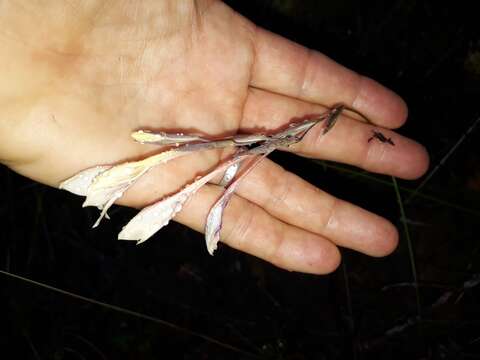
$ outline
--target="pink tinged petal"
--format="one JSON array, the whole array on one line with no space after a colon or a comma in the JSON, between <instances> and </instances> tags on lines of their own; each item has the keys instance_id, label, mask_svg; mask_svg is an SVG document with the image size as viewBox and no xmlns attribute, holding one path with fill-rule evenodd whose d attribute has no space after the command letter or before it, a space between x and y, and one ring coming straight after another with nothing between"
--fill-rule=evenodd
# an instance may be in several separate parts
<instances>
[{"instance_id":1,"label":"pink tinged petal","mask_svg":"<svg viewBox=\"0 0 480 360\"><path fill-rule=\"evenodd\" d=\"M213 256L214 251L217 249L218 243L220 240L220 233L222 226L223 216L223 212L229 201L234 193L234 190L236 182L233 182L217 201L214 205L209 212L206 222L205 229L205 239L208 253Z\"/></svg>"},{"instance_id":2,"label":"pink tinged petal","mask_svg":"<svg viewBox=\"0 0 480 360\"><path fill-rule=\"evenodd\" d=\"M72 177L64 181L59 185L59 189L65 190L80 196L86 196L87 194L88 188L96 177L103 172L111 168L111 166L107 165L105 166L97 166L89 168L78 173Z\"/></svg>"},{"instance_id":3,"label":"pink tinged petal","mask_svg":"<svg viewBox=\"0 0 480 360\"><path fill-rule=\"evenodd\" d=\"M241 163L236 163L228 167L228 168L225 172L223 177L219 183L219 185L223 187L227 187L232 181L235 177L238 171L240 164Z\"/></svg>"},{"instance_id":4,"label":"pink tinged petal","mask_svg":"<svg viewBox=\"0 0 480 360\"><path fill-rule=\"evenodd\" d=\"M177 193L143 209L126 225L118 235L118 239L123 240L135 240L139 243L144 242L164 226L168 224L171 219L180 211L188 199L196 193L199 189L216 176L223 171L234 164L244 160L252 155L245 153L233 158L215 169L206 175L200 178Z\"/></svg>"},{"instance_id":5,"label":"pink tinged petal","mask_svg":"<svg viewBox=\"0 0 480 360\"><path fill-rule=\"evenodd\" d=\"M223 213L238 185L245 176L252 170L270 153L275 149L272 148L256 159L250 164L249 164L247 169L236 179L232 182L213 206L208 214L205 227L205 239L208 253L213 256L214 251L217 249L220 238L220 233L222 226Z\"/></svg>"}]
</instances>

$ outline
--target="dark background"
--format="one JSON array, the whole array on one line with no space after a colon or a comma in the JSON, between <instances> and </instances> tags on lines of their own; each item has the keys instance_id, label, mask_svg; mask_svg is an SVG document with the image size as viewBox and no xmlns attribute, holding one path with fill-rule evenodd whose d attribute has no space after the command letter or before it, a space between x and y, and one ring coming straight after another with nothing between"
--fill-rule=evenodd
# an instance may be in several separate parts
<instances>
[{"instance_id":1,"label":"dark background","mask_svg":"<svg viewBox=\"0 0 480 360\"><path fill-rule=\"evenodd\" d=\"M150 241L139 247L114 240L119 230L134 213L117 207L99 229L89 229L98 212L81 208L81 199L23 178L1 167L0 184L4 194L0 203L1 224L0 269L109 304L137 311L156 319L148 319L53 291L0 273L0 349L7 359L246 359L250 358L275 359L480 359L480 245L477 232L480 216L480 187L479 130L474 121L480 116L480 29L477 12L465 2L407 1L356 1L230 0L229 4L256 23L328 55L344 65L377 80L401 94L410 106L409 123L399 131L428 146L435 174L408 204L404 204L407 235L391 179L337 164L298 158L287 154L275 154L275 160L321 188L391 219L401 231L400 249L385 259L375 259L345 250L342 266L330 276L314 276L288 272L223 246L213 259L206 253L202 236L177 224L171 224ZM422 181L413 182L399 181L404 201ZM415 257L419 292L417 297L408 244L409 237ZM180 327L164 325L162 320Z\"/></svg>"}]
</instances>

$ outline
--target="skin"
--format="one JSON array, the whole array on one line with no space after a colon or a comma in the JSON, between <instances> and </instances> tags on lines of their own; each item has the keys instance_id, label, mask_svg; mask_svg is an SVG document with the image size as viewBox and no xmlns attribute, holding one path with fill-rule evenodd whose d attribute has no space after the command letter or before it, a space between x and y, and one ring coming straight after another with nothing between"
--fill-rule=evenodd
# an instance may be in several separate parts
<instances>
[{"instance_id":1,"label":"skin","mask_svg":"<svg viewBox=\"0 0 480 360\"><path fill-rule=\"evenodd\" d=\"M343 67L327 57L257 27L219 1L210 0L114 1L38 1L0 1L0 68L5 70L0 78L0 160L13 170L45 184L56 186L63 180L88 167L140 158L159 150L156 146L134 143L129 134L141 128L156 130L226 136L239 132L257 132L281 127L293 117L325 111L325 107L342 102L369 117L376 127L342 115L331 131L323 137L321 127L313 128L301 142L288 150L303 156L332 160L354 165L370 171L410 179L420 177L428 167L428 155L422 146L389 130L400 127L406 121L407 109L401 98L376 82ZM320 274L332 272L340 262L338 246L350 248L372 256L383 256L393 252L399 237L393 225L381 217L327 194L266 159L243 180L225 213L221 240L230 246L254 255L285 269ZM141 207L191 181L193 177L213 167L225 154L217 149L179 159L153 170L126 193L119 203L126 206ZM208 210L221 193L214 184L203 187L175 220L202 232ZM395 140L395 146L368 140L375 128Z\"/></svg>"}]
</instances>

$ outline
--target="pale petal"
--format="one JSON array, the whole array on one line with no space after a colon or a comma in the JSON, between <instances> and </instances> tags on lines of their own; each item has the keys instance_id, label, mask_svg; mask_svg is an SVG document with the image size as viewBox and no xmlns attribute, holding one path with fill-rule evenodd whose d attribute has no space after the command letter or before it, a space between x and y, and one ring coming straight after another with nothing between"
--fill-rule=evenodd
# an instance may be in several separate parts
<instances>
[{"instance_id":1,"label":"pale petal","mask_svg":"<svg viewBox=\"0 0 480 360\"><path fill-rule=\"evenodd\" d=\"M208 142L209 140L196 135L177 133L153 132L147 130L139 130L132 133L131 136L134 140L143 144L170 145L174 144L178 145L191 142Z\"/></svg>"},{"instance_id":2,"label":"pale petal","mask_svg":"<svg viewBox=\"0 0 480 360\"><path fill-rule=\"evenodd\" d=\"M227 188L211 209L207 217L205 228L205 238L207 249L211 256L217 248L220 239L220 235L223 219L223 214L224 210L242 179L262 160L275 149L269 149L269 150L256 159L250 164L248 166Z\"/></svg>"},{"instance_id":3,"label":"pale petal","mask_svg":"<svg viewBox=\"0 0 480 360\"><path fill-rule=\"evenodd\" d=\"M138 243L144 242L164 226L168 224L171 219L180 211L188 197L187 193L182 191L167 198L151 206L149 206L141 210L122 230L118 235L118 239L123 240L133 240L138 241Z\"/></svg>"},{"instance_id":4,"label":"pale petal","mask_svg":"<svg viewBox=\"0 0 480 360\"><path fill-rule=\"evenodd\" d=\"M207 250L211 256L217 248L217 245L220 240L220 231L222 227L223 216L223 212L229 201L234 193L234 187L235 182L233 182L216 202L209 212L206 222L205 229L205 238Z\"/></svg>"},{"instance_id":5,"label":"pale petal","mask_svg":"<svg viewBox=\"0 0 480 360\"><path fill-rule=\"evenodd\" d=\"M65 190L80 196L86 196L88 188L91 184L96 176L112 167L108 165L104 166L97 166L89 168L78 173L72 177L64 181L59 185L59 189Z\"/></svg>"},{"instance_id":6,"label":"pale petal","mask_svg":"<svg viewBox=\"0 0 480 360\"><path fill-rule=\"evenodd\" d=\"M227 168L227 170L225 172L223 177L219 183L219 185L223 187L227 187L235 177L238 171L240 164L241 163L236 163Z\"/></svg>"},{"instance_id":7,"label":"pale petal","mask_svg":"<svg viewBox=\"0 0 480 360\"><path fill-rule=\"evenodd\" d=\"M118 199L143 175L155 166L181 156L188 154L188 151L183 151L171 150L158 154L154 155L143 160L134 162L129 162L114 166L96 176L87 191L87 197L83 205L84 207L89 206L95 206L103 211L96 223L97 226L100 219L101 220L110 206Z\"/></svg>"}]
</instances>

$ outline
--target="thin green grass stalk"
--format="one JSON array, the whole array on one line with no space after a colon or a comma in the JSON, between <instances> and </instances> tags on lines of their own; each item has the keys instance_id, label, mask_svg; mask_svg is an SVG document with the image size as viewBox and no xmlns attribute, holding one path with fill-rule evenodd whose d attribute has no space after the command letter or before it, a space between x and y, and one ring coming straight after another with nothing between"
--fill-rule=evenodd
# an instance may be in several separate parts
<instances>
[{"instance_id":1,"label":"thin green grass stalk","mask_svg":"<svg viewBox=\"0 0 480 360\"><path fill-rule=\"evenodd\" d=\"M87 360L84 356L74 349L69 347L64 346L63 349L64 352L67 353L73 354L75 357L81 360Z\"/></svg>"},{"instance_id":2,"label":"thin green grass stalk","mask_svg":"<svg viewBox=\"0 0 480 360\"><path fill-rule=\"evenodd\" d=\"M160 319L128 309L113 305L93 299L67 291L12 273L0 270L0 274L46 289L76 299L111 310L144 320L150 321L164 326L185 334L202 339L207 342L215 344L221 347L243 355L249 358L258 359L262 359L261 356L236 347L227 343L221 341L209 336L177 325L164 320Z\"/></svg>"},{"instance_id":3,"label":"thin green grass stalk","mask_svg":"<svg viewBox=\"0 0 480 360\"><path fill-rule=\"evenodd\" d=\"M415 289L417 310L417 315L419 320L422 318L420 296L419 291L417 274L416 265L413 247L412 241L410 235L408 224L405 220L406 216L403 203L398 185L395 177L392 175L392 181L395 191L401 215L401 221L403 225L404 231L406 238L408 247L410 262L413 280Z\"/></svg>"},{"instance_id":4,"label":"thin green grass stalk","mask_svg":"<svg viewBox=\"0 0 480 360\"><path fill-rule=\"evenodd\" d=\"M34 345L31 339L25 329L23 331L23 336L24 336L29 347L33 355L34 359L39 360L41 360L41 358L38 351Z\"/></svg>"},{"instance_id":5,"label":"thin green grass stalk","mask_svg":"<svg viewBox=\"0 0 480 360\"><path fill-rule=\"evenodd\" d=\"M421 183L405 201L405 205L411 202L429 181L437 172L450 157L456 150L464 141L467 137L475 128L480 122L480 115L462 135L459 140L458 140L441 160L435 167L424 179Z\"/></svg>"},{"instance_id":6,"label":"thin green grass stalk","mask_svg":"<svg viewBox=\"0 0 480 360\"><path fill-rule=\"evenodd\" d=\"M88 340L84 337L80 335L74 333L70 333L70 335L74 337L84 344L91 350L101 357L103 360L107 360L107 358L92 342Z\"/></svg>"},{"instance_id":7,"label":"thin green grass stalk","mask_svg":"<svg viewBox=\"0 0 480 360\"><path fill-rule=\"evenodd\" d=\"M313 162L326 168L330 168L336 170L340 172L349 174L355 177L360 177L379 184L391 187L393 187L392 182L372 175L367 172L350 169L343 166L328 163L324 161L312 160ZM472 209L447 201L434 196L423 194L425 193L417 193L416 196L456 210L470 214L475 216L480 217L480 210ZM414 194L415 190L400 186L399 189L403 192L410 194Z\"/></svg>"},{"instance_id":8,"label":"thin green grass stalk","mask_svg":"<svg viewBox=\"0 0 480 360\"><path fill-rule=\"evenodd\" d=\"M355 323L353 315L353 304L351 294L349 281L348 276L348 271L345 257L343 257L342 266L342 272L345 286L347 305L347 310L349 318L351 322L349 325L351 326L351 331L355 331ZM357 348L354 338L352 336L352 346L353 358L354 360L358 359Z\"/></svg>"},{"instance_id":9,"label":"thin green grass stalk","mask_svg":"<svg viewBox=\"0 0 480 360\"><path fill-rule=\"evenodd\" d=\"M351 294L348 276L348 273L345 256L342 262L342 273L344 280L346 295L347 305L348 315L352 317L352 321L353 319L353 308Z\"/></svg>"}]
</instances>

